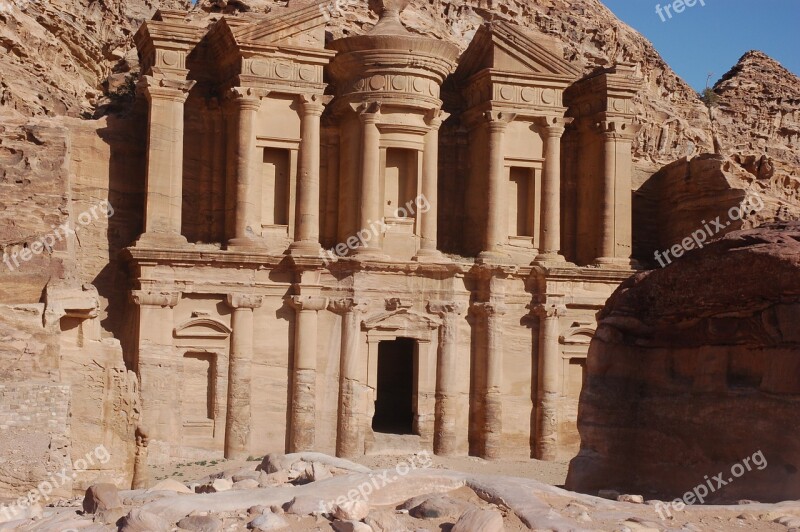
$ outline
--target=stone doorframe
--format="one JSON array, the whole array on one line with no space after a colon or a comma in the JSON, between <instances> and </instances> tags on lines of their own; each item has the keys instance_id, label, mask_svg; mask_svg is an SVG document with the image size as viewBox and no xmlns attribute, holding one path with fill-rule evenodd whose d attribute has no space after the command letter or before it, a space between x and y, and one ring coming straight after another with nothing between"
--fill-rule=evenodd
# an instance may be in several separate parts
<instances>
[{"instance_id":1,"label":"stone doorframe","mask_svg":"<svg viewBox=\"0 0 800 532\"><path fill-rule=\"evenodd\" d=\"M412 310L410 303L405 303L397 299L387 301L387 311L376 314L362 323L362 330L366 331L367 348L367 383L371 396L368 402L367 418L368 422L366 433L372 437L371 420L374 415L377 396L378 356L380 341L392 341L402 337L415 340L413 395L412 405L414 414L412 433L421 436L421 443L427 447L432 446L434 431L437 359L436 332L442 324L441 319Z\"/></svg>"},{"instance_id":2,"label":"stone doorframe","mask_svg":"<svg viewBox=\"0 0 800 532\"><path fill-rule=\"evenodd\" d=\"M228 382L229 342L232 331L229 326L221 321L199 312L192 312L192 318L176 326L174 330L176 356L182 361L186 354L193 353L213 355L214 371L214 417L212 421L213 449L206 449L210 451L222 451L224 446ZM184 384L185 380L182 365L178 371L178 382ZM184 431L185 423L180 423L181 441L186 442ZM183 413L179 412L177 417L181 418Z\"/></svg>"}]
</instances>

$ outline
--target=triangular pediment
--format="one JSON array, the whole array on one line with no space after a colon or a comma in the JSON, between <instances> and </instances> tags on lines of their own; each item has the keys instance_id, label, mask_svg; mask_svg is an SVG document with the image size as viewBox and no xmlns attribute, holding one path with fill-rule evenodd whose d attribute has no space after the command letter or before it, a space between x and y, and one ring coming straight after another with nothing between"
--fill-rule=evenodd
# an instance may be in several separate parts
<instances>
[{"instance_id":1,"label":"triangular pediment","mask_svg":"<svg viewBox=\"0 0 800 532\"><path fill-rule=\"evenodd\" d=\"M572 80L580 75L579 69L562 58L553 39L508 22L495 22L481 27L459 61L460 65L456 75L460 79L465 80L481 71L488 69L528 75L537 74L547 77L560 77Z\"/></svg>"},{"instance_id":2,"label":"triangular pediment","mask_svg":"<svg viewBox=\"0 0 800 532\"><path fill-rule=\"evenodd\" d=\"M238 43L281 45L286 46L305 48L324 48L326 19L323 6L315 4L309 4L299 7L277 8L262 20L235 28L233 32L235 38Z\"/></svg>"}]
</instances>

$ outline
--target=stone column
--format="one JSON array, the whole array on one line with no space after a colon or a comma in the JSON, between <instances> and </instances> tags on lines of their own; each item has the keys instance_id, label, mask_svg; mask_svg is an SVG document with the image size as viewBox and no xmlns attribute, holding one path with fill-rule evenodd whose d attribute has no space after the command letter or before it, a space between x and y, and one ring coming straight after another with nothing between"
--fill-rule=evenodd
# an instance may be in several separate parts
<instances>
[{"instance_id":1,"label":"stone column","mask_svg":"<svg viewBox=\"0 0 800 532\"><path fill-rule=\"evenodd\" d=\"M483 250L479 255L479 259L486 260L502 260L508 256L501 247L508 241L508 226L506 214L507 191L505 165L505 144L504 139L507 126L517 115L504 112L487 111L484 116L488 124L488 158L487 215L485 239Z\"/></svg>"},{"instance_id":2,"label":"stone column","mask_svg":"<svg viewBox=\"0 0 800 532\"><path fill-rule=\"evenodd\" d=\"M434 433L434 453L438 455L450 456L456 453L458 441L456 426L459 408L458 379L458 324L460 315L464 312L465 307L463 303L455 302L431 301L428 307L430 312L437 314L442 318L442 323L439 333L439 353L437 366L435 420Z\"/></svg>"},{"instance_id":3,"label":"stone column","mask_svg":"<svg viewBox=\"0 0 800 532\"><path fill-rule=\"evenodd\" d=\"M235 190L234 234L228 243L228 247L242 247L246 248L261 247L265 245L261 237L261 183L256 164L256 118L261 105L261 95L248 88L237 87L231 90L230 94L236 110L238 126L235 155L235 173L236 177Z\"/></svg>"},{"instance_id":4,"label":"stone column","mask_svg":"<svg viewBox=\"0 0 800 532\"><path fill-rule=\"evenodd\" d=\"M295 327L294 362L291 398L289 452L314 451L316 420L315 412L316 394L317 340L317 312L326 308L327 298L306 295L292 296L291 303L297 311Z\"/></svg>"},{"instance_id":5,"label":"stone column","mask_svg":"<svg viewBox=\"0 0 800 532\"><path fill-rule=\"evenodd\" d=\"M545 139L544 147L545 155L542 183L542 197L540 227L540 252L534 262L565 262L564 257L560 254L561 246L561 138L565 130L565 124L572 120L558 117L542 118L539 122L543 127Z\"/></svg>"},{"instance_id":6,"label":"stone column","mask_svg":"<svg viewBox=\"0 0 800 532\"><path fill-rule=\"evenodd\" d=\"M602 196L601 236L597 264L624 267L635 266L635 261L631 261L632 245L632 208L631 204L632 172L632 141L640 126L621 121L604 121L598 124L602 135L604 145L603 149L604 165Z\"/></svg>"},{"instance_id":7,"label":"stone column","mask_svg":"<svg viewBox=\"0 0 800 532\"><path fill-rule=\"evenodd\" d=\"M383 236L376 222L382 219L382 196L380 188L380 132L378 126L380 115L380 103L374 103L361 108L360 117L362 124L362 148L360 202L359 230L371 228L372 224L376 224L378 230L372 234L370 240L356 250L356 255L377 256L382 255L382 244Z\"/></svg>"},{"instance_id":8,"label":"stone column","mask_svg":"<svg viewBox=\"0 0 800 532\"><path fill-rule=\"evenodd\" d=\"M503 351L503 330L501 319L506 311L505 306L494 302L477 303L477 310L485 316L485 336L486 346L484 404L482 435L483 442L482 457L486 459L496 459L500 457L502 441L502 387L503 381L502 377L504 360Z\"/></svg>"},{"instance_id":9,"label":"stone column","mask_svg":"<svg viewBox=\"0 0 800 532\"><path fill-rule=\"evenodd\" d=\"M236 293L227 295L227 304L233 309L231 344L229 358L227 412L224 456L228 459L246 459L250 450L251 404L252 398L252 368L254 321L253 310L261 306L262 297L249 294Z\"/></svg>"},{"instance_id":10,"label":"stone column","mask_svg":"<svg viewBox=\"0 0 800 532\"><path fill-rule=\"evenodd\" d=\"M186 245L187 240L181 233L182 209L182 194L184 143L184 104L195 81L157 79L152 76L143 76L139 84L139 89L146 97L149 103L148 119L147 168L145 196L145 209L144 232L137 241L137 245L166 247Z\"/></svg>"},{"instance_id":11,"label":"stone column","mask_svg":"<svg viewBox=\"0 0 800 532\"><path fill-rule=\"evenodd\" d=\"M439 110L435 110L430 112L426 119L430 129L425 137L423 160L422 194L430 207L428 211L423 213L417 213L421 218L421 230L420 247L414 260L421 261L441 261L443 257L442 253L437 249L438 229L438 184L439 162L439 130L442 123L450 115Z\"/></svg>"},{"instance_id":12,"label":"stone column","mask_svg":"<svg viewBox=\"0 0 800 532\"><path fill-rule=\"evenodd\" d=\"M358 346L361 316L368 306L367 300L349 298L332 301L328 309L342 315L342 323L340 357L340 375L339 408L337 428L336 455L345 458L352 458L363 455L363 419L365 404L363 397L365 390L365 369L358 355Z\"/></svg>"},{"instance_id":13,"label":"stone column","mask_svg":"<svg viewBox=\"0 0 800 532\"><path fill-rule=\"evenodd\" d=\"M324 109L320 95L301 95L301 136L300 155L297 184L297 194L295 232L295 241L290 245L289 253L293 255L304 255L319 256L321 249L319 240L320 230L320 152L321 148L320 119Z\"/></svg>"},{"instance_id":14,"label":"stone column","mask_svg":"<svg viewBox=\"0 0 800 532\"><path fill-rule=\"evenodd\" d=\"M558 434L559 402L562 392L561 388L562 376L562 361L559 340L560 331L559 324L559 318L566 315L566 306L553 304L545 304L537 307L536 311L540 320L539 332L540 336L539 343L538 393L536 441L536 459L551 461L557 460L558 448Z\"/></svg>"},{"instance_id":15,"label":"stone column","mask_svg":"<svg viewBox=\"0 0 800 532\"><path fill-rule=\"evenodd\" d=\"M140 381L142 393L142 425L148 426L150 439L168 443L175 446L180 446L181 429L179 417L180 407L180 386L176 386L176 381L179 371L178 362L173 346L173 337L174 323L173 310L180 300L181 293L176 291L163 291L135 290L131 292L131 301L139 307L138 351L136 353L135 369Z\"/></svg>"}]
</instances>

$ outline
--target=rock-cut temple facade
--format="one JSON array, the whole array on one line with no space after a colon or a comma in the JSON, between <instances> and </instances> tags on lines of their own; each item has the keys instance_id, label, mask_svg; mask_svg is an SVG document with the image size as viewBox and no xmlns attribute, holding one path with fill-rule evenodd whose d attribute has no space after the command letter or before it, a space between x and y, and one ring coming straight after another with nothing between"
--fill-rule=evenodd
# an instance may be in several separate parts
<instances>
[{"instance_id":1,"label":"rock-cut temple facade","mask_svg":"<svg viewBox=\"0 0 800 532\"><path fill-rule=\"evenodd\" d=\"M138 89L148 108L144 233L124 253L131 276L129 362L141 381L142 431L148 435L150 462L217 456L244 458L269 452L314 450L349 457L390 449L428 450L441 455L567 459L578 451L577 406L597 310L636 266L631 259L632 141L637 130L632 106L641 82L631 64L619 64L585 77L547 37L509 22L490 22L479 29L464 53L448 42L410 33L400 22L403 1L385 0L375 7L381 19L367 34L325 41L325 13L316 5L276 9L267 15L224 16L206 28L191 24L183 12L161 10L135 34L143 70Z\"/></svg>"}]
</instances>

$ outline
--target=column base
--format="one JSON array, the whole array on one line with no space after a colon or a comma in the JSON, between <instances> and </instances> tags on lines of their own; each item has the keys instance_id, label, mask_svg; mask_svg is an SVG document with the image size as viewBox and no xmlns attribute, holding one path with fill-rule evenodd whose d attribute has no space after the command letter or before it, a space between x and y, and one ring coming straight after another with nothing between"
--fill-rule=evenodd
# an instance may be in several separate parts
<instances>
[{"instance_id":1,"label":"column base","mask_svg":"<svg viewBox=\"0 0 800 532\"><path fill-rule=\"evenodd\" d=\"M238 237L229 240L225 249L233 251L260 250L262 251L267 249L267 245L265 241L259 238L247 237Z\"/></svg>"},{"instance_id":2,"label":"column base","mask_svg":"<svg viewBox=\"0 0 800 532\"><path fill-rule=\"evenodd\" d=\"M291 256L309 256L320 257L322 253L322 248L318 241L296 241L291 243L285 254Z\"/></svg>"},{"instance_id":3,"label":"column base","mask_svg":"<svg viewBox=\"0 0 800 532\"><path fill-rule=\"evenodd\" d=\"M641 265L637 260L629 258L605 257L600 257L595 259L594 264L599 267L612 269L627 270L642 269Z\"/></svg>"},{"instance_id":4,"label":"column base","mask_svg":"<svg viewBox=\"0 0 800 532\"><path fill-rule=\"evenodd\" d=\"M442 252L438 250L419 249L416 254L412 259L412 261L422 263L450 263L453 261L445 256Z\"/></svg>"},{"instance_id":5,"label":"column base","mask_svg":"<svg viewBox=\"0 0 800 532\"><path fill-rule=\"evenodd\" d=\"M548 266L565 265L569 264L564 256L561 255L556 252L545 252L547 253L542 253L536 256L531 264L532 265Z\"/></svg>"},{"instance_id":6,"label":"column base","mask_svg":"<svg viewBox=\"0 0 800 532\"><path fill-rule=\"evenodd\" d=\"M132 247L153 248L176 248L187 247L189 244L185 236L178 233L164 233L146 232L141 234Z\"/></svg>"},{"instance_id":7,"label":"column base","mask_svg":"<svg viewBox=\"0 0 800 532\"><path fill-rule=\"evenodd\" d=\"M513 262L510 255L502 252L496 251L483 251L479 253L476 262L478 264L510 264Z\"/></svg>"}]
</instances>

